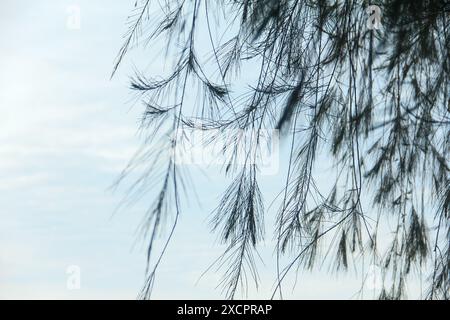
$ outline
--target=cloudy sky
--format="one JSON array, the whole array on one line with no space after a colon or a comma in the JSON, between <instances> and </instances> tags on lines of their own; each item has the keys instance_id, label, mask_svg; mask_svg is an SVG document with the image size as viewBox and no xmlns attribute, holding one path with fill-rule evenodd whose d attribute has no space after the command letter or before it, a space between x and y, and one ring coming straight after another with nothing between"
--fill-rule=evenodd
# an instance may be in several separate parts
<instances>
[{"instance_id":1,"label":"cloudy sky","mask_svg":"<svg viewBox=\"0 0 450 320\"><path fill-rule=\"evenodd\" d=\"M0 7L0 151L0 298L113 299L135 299L143 282L145 269L145 244L136 236L136 230L153 195L131 207L113 214L125 193L120 190L113 192L110 188L142 141L137 133L140 110L130 95L128 86L133 64L146 55L130 55L113 80L109 79L115 57L121 45L127 17L135 1L2 0ZM159 270L153 298L221 298L221 292L216 287L220 275L212 271L199 281L199 277L223 250L209 231L208 218L226 184L217 171L196 177L197 191L201 205L195 201L185 204L177 233ZM286 298L351 298L360 287L360 280L354 273L338 276L324 273L300 273L296 287L292 290L294 279L288 279ZM265 263L260 264L261 287L259 291L250 290L249 298L269 298L275 281L273 245L271 234L260 250ZM273 195L282 188L282 175L263 177L263 191ZM80 288L75 290L67 286L70 265L80 269ZM266 220L270 223L276 210L272 210ZM79 9L80 26L76 16Z\"/></svg>"}]
</instances>

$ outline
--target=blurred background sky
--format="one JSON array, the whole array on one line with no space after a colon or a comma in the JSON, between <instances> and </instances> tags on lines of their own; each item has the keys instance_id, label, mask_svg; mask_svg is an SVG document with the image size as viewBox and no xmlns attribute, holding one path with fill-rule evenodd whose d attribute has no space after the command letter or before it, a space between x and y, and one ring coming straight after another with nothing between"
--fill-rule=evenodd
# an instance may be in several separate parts
<instances>
[{"instance_id":1,"label":"blurred background sky","mask_svg":"<svg viewBox=\"0 0 450 320\"><path fill-rule=\"evenodd\" d=\"M128 56L114 79L109 80L115 57L122 43L122 36L126 30L125 22L136 1L108 1L2 0L0 6L0 288L0 299L26 298L39 299L135 299L143 283L146 262L144 242L136 236L136 230L143 218L146 207L155 197L151 194L134 206L112 214L124 195L123 191L112 192L110 188L142 141L137 133L141 110L140 105L133 105L128 86L134 63L141 64L146 52ZM221 275L212 270L197 283L201 275L223 250L209 230L208 219L228 183L218 170L207 170L194 176L200 205L196 200L185 204L178 229L158 273L153 298L217 299L222 297L218 284ZM293 276L284 285L286 298L352 298L360 288L361 280L353 271L339 276L328 273L326 267L319 273L300 272L295 289ZM270 298L275 280L275 263L273 229L268 227L266 243L259 249L265 264L260 263L261 286L257 292L250 286L248 298ZM284 176L282 167L279 175L262 177L262 190L266 198L266 207L283 186ZM68 290L66 269L72 265L79 266L81 273L81 286L79 290ZM73 26L73 8L80 8L80 29ZM274 205L266 214L269 227L278 208ZM322 184L326 184L327 172L324 168Z\"/></svg>"}]
</instances>

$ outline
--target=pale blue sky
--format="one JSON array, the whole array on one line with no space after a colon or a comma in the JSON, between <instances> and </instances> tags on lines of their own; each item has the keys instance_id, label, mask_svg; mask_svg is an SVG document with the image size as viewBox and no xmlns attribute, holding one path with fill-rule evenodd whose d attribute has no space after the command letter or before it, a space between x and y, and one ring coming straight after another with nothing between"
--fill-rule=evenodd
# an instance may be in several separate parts
<instances>
[{"instance_id":1,"label":"pale blue sky","mask_svg":"<svg viewBox=\"0 0 450 320\"><path fill-rule=\"evenodd\" d=\"M141 220L147 204L152 200L152 194L134 207L112 214L124 194L120 190L114 194L108 189L140 144L137 127L140 116L139 104L132 108L127 77L132 74L132 64L141 62L145 54L131 55L111 82L109 76L125 30L125 21L135 1L109 1L3 0L0 5L0 171L0 298L45 298L68 299L117 298L134 299L143 283L145 267L145 244L137 239L135 231ZM208 217L226 186L218 171L209 170L209 178L198 174L196 180L201 207L194 202L185 205L176 235L159 270L153 298L222 298L220 290L215 288L220 275L210 272L196 285L199 276L222 251L209 231ZM360 280L351 273L339 277L328 275L325 271L319 274L301 273L295 290L288 289L285 298L350 298L359 288ZM260 249L265 264L260 266L261 286L259 291L250 290L249 298L268 298L275 279L272 230L269 226L267 241ZM263 190L267 196L267 205L283 184L284 175L263 177ZM81 269L81 290L67 290L66 285L66 267L77 264ZM70 30L66 25L68 17L67 8L76 4L81 10L81 30ZM273 219L276 207L267 214L268 225ZM284 288L292 288L293 278L289 278Z\"/></svg>"}]
</instances>

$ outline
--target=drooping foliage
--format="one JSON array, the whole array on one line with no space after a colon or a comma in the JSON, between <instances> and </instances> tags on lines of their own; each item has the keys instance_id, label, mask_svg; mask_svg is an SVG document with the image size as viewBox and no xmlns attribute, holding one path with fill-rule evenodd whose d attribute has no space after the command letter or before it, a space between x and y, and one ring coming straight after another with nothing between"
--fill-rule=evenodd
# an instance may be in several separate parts
<instances>
[{"instance_id":1,"label":"drooping foliage","mask_svg":"<svg viewBox=\"0 0 450 320\"><path fill-rule=\"evenodd\" d=\"M114 73L130 47L142 39L149 43L162 40L167 44L165 59L176 61L173 70L165 77L138 72L130 87L140 94L145 105L141 127L148 135L147 144L158 143L157 152L143 148L132 161L125 175L138 164L145 164L147 169L132 189L139 195L147 195L150 188L159 188L155 203L148 213L144 231L149 233L149 259L155 237L161 232L161 222L173 212L176 217L171 236L182 208L179 199L183 183L175 152L163 153L182 143L184 130L222 131L226 130L262 132L277 130L290 145L290 156L283 165L288 168L275 228L277 259L277 284L273 297L282 297L284 278L301 267L312 269L329 258L337 270L345 270L356 257L364 256L383 270L383 286L380 299L403 299L409 275L417 270L425 270L427 282L426 297L430 299L449 299L450 227L449 213L450 207L449 153L450 141L450 2L441 0L414 1L406 0L366 1L340 0L169 0L159 1L141 0L136 2L125 44L119 53ZM238 136L226 147L230 150L225 172L234 178L213 215L213 230L218 231L227 248L218 262L224 269L223 286L226 297L231 298L248 284L248 277L258 280L254 256L258 243L265 237L263 196L258 186L259 169L254 149L262 140L255 134L249 144L245 161L236 166L236 150L241 147ZM330 190L320 190L316 183L315 169L318 157L324 155L334 160L335 179ZM159 255L146 282L142 297L149 298L156 270L161 259ZM194 102L186 98L187 91L194 86L199 87L204 96ZM242 86L243 71L250 65L255 76L251 83ZM378 7L381 14L380 26L371 25ZM291 263L281 267L280 256L291 257ZM330 247L327 254L321 254L321 243ZM381 234L388 247L379 248ZM206 57L200 53L206 45L209 53ZM388 233L382 231L387 223L390 228Z\"/></svg>"}]
</instances>

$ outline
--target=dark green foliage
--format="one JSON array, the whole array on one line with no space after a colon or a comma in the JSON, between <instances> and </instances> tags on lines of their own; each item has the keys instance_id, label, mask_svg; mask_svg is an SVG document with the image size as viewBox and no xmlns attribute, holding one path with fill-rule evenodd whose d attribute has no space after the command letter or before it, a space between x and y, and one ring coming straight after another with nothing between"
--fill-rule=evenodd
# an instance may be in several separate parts
<instances>
[{"instance_id":1,"label":"dark green foliage","mask_svg":"<svg viewBox=\"0 0 450 320\"><path fill-rule=\"evenodd\" d=\"M153 39L163 35L178 41L168 41L167 53L173 53L177 62L172 74L163 79L156 80L140 75L132 82L132 89L141 92L146 103L145 120L160 128L162 122L172 122L172 134L199 123L202 129L281 130L285 139L291 141L291 152L287 164L288 174L276 228L278 273L276 293L282 294L282 280L296 265L312 269L329 255L320 255L320 243L327 243L336 253L331 259L338 270L346 269L359 256L369 256L372 262L382 266L385 281L379 297L383 299L404 299L408 276L416 269L425 267L429 275L428 299L449 298L450 186L449 172L450 124L450 2L439 0L415 1L405 0L368 1L296 0L166 0L162 12L161 23L147 33L137 33L149 20L149 1L142 1L124 47L118 56L118 64L138 34ZM235 179L226 192L213 218L213 229L219 231L228 248L219 263L227 266L223 283L227 297L233 298L240 284L245 288L245 268L257 279L253 252L264 236L262 199L258 187L258 168L251 159L237 170L233 156L227 165L227 173L235 173ZM316 186L314 168L319 152L328 152L335 161L336 179L328 196ZM178 177L175 158L171 160L160 196L148 220L152 223L150 248L160 220L164 201L170 201L165 192L168 188L176 195ZM185 89L188 83L202 83L204 92L203 104L194 113L185 111ZM255 80L242 95L233 95L233 85L246 63L257 67ZM368 5L379 5L382 13L382 30L367 28ZM210 66L196 55L195 43L198 36L209 39L211 52ZM387 251L379 252L380 225L393 221L393 230L382 238L390 237ZM216 29L229 27L220 41L213 38L212 16L217 20ZM292 263L280 269L281 254L293 254ZM179 202L175 201L177 217L179 213ZM168 145L180 143L175 138ZM249 149L248 158L256 156ZM366 208L369 200L374 205ZM258 145L259 138L251 142Z\"/></svg>"}]
</instances>

